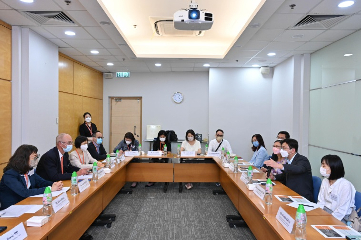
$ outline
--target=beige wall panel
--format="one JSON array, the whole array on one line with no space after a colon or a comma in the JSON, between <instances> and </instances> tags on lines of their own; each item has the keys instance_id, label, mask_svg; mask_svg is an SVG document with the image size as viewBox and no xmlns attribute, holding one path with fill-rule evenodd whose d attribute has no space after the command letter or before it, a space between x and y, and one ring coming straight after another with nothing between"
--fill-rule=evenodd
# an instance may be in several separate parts
<instances>
[{"instance_id":1,"label":"beige wall panel","mask_svg":"<svg viewBox=\"0 0 361 240\"><path fill-rule=\"evenodd\" d=\"M83 113L86 112L87 112L91 113L92 117L92 122L97 125L97 129L98 127L99 118L98 107L98 100L93 98L83 97Z\"/></svg>"},{"instance_id":2,"label":"beige wall panel","mask_svg":"<svg viewBox=\"0 0 361 240\"><path fill-rule=\"evenodd\" d=\"M103 75L102 73L98 73L98 92L97 90L98 95L97 98L102 99L103 99Z\"/></svg>"},{"instance_id":3,"label":"beige wall panel","mask_svg":"<svg viewBox=\"0 0 361 240\"><path fill-rule=\"evenodd\" d=\"M8 28L2 25L1 26L2 22L0 20L0 79L9 80L11 80L11 30Z\"/></svg>"},{"instance_id":4,"label":"beige wall panel","mask_svg":"<svg viewBox=\"0 0 361 240\"><path fill-rule=\"evenodd\" d=\"M83 85L84 71L84 69L86 68L79 64L74 62L74 94L81 95L83 95Z\"/></svg>"},{"instance_id":5,"label":"beige wall panel","mask_svg":"<svg viewBox=\"0 0 361 240\"><path fill-rule=\"evenodd\" d=\"M79 126L84 122L83 113L84 113L83 108L83 97L81 96L74 95L74 102L73 107L74 105L73 112L74 126L76 134L74 138L74 136L72 136L74 140L79 134Z\"/></svg>"},{"instance_id":6,"label":"beige wall panel","mask_svg":"<svg viewBox=\"0 0 361 240\"><path fill-rule=\"evenodd\" d=\"M82 79L83 83L83 96L90 97L94 97L94 88L95 90L94 81L94 76L92 76L92 72L93 73L90 69L83 67L83 75Z\"/></svg>"},{"instance_id":7,"label":"beige wall panel","mask_svg":"<svg viewBox=\"0 0 361 240\"><path fill-rule=\"evenodd\" d=\"M98 122L97 126L100 131L103 131L103 100L97 100L98 104L98 113L99 119L98 117Z\"/></svg>"},{"instance_id":8,"label":"beige wall panel","mask_svg":"<svg viewBox=\"0 0 361 240\"><path fill-rule=\"evenodd\" d=\"M0 80L0 116L0 131L2 136L0 139L0 163L8 162L9 159L11 155L11 138L12 140L11 129L12 126L11 121L12 121L11 116L11 83L10 81Z\"/></svg>"},{"instance_id":9,"label":"beige wall panel","mask_svg":"<svg viewBox=\"0 0 361 240\"><path fill-rule=\"evenodd\" d=\"M64 57L60 55L59 58L59 91L63 92L72 93L74 92L74 62L71 60Z\"/></svg>"},{"instance_id":10,"label":"beige wall panel","mask_svg":"<svg viewBox=\"0 0 361 240\"><path fill-rule=\"evenodd\" d=\"M59 133L67 133L71 135L72 137L77 135L77 131L74 127L77 123L78 122L74 116L74 98L73 94L71 94L59 92Z\"/></svg>"}]
</instances>

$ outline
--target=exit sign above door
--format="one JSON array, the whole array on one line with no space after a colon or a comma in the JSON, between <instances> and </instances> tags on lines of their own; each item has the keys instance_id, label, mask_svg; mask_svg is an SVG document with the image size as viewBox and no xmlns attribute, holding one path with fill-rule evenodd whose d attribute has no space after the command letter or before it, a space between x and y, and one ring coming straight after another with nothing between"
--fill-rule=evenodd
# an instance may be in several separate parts
<instances>
[{"instance_id":1,"label":"exit sign above door","mask_svg":"<svg viewBox=\"0 0 361 240\"><path fill-rule=\"evenodd\" d=\"M129 78L130 76L130 72L116 72L116 77L119 78Z\"/></svg>"}]
</instances>

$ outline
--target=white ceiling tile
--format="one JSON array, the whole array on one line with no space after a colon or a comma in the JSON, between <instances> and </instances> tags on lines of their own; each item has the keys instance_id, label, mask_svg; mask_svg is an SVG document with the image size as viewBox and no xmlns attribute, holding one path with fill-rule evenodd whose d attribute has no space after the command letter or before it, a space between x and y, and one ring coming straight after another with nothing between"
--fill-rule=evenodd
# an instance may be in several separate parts
<instances>
[{"instance_id":1,"label":"white ceiling tile","mask_svg":"<svg viewBox=\"0 0 361 240\"><path fill-rule=\"evenodd\" d=\"M276 54L278 50L284 50L282 51L289 50L293 50L304 44L304 42L272 42L264 49L267 51L272 52L276 52Z\"/></svg>"},{"instance_id":2,"label":"white ceiling tile","mask_svg":"<svg viewBox=\"0 0 361 240\"><path fill-rule=\"evenodd\" d=\"M194 68L206 68L208 67L204 67L203 64L206 63L210 64L210 67L218 67L220 63L214 62L206 62L202 63L196 63L194 64Z\"/></svg>"},{"instance_id":3,"label":"white ceiling tile","mask_svg":"<svg viewBox=\"0 0 361 240\"><path fill-rule=\"evenodd\" d=\"M4 3L0 1L0 9L4 10L7 9L11 9L11 7L10 7Z\"/></svg>"},{"instance_id":4,"label":"white ceiling tile","mask_svg":"<svg viewBox=\"0 0 361 240\"><path fill-rule=\"evenodd\" d=\"M221 63L217 66L221 68L222 67L241 67L245 64L244 63L240 63L234 62L235 63L231 62L233 63Z\"/></svg>"},{"instance_id":5,"label":"white ceiling tile","mask_svg":"<svg viewBox=\"0 0 361 240\"><path fill-rule=\"evenodd\" d=\"M240 48L243 50L261 50L270 43L267 41L250 41L242 47Z\"/></svg>"},{"instance_id":6,"label":"white ceiling tile","mask_svg":"<svg viewBox=\"0 0 361 240\"><path fill-rule=\"evenodd\" d=\"M329 41L333 42L338 40L342 38L347 36L352 33L356 31L354 30L328 30L326 31L315 38L311 40L314 41Z\"/></svg>"},{"instance_id":7,"label":"white ceiling tile","mask_svg":"<svg viewBox=\"0 0 361 240\"><path fill-rule=\"evenodd\" d=\"M274 41L288 42L293 41L303 41L301 42L309 41L319 35L325 31L326 30L285 30L282 34L277 37ZM298 35L302 35L301 39L293 36L297 36Z\"/></svg>"},{"instance_id":8,"label":"white ceiling tile","mask_svg":"<svg viewBox=\"0 0 361 240\"><path fill-rule=\"evenodd\" d=\"M72 56L72 58L80 62L87 62L91 61L88 57L84 56Z\"/></svg>"},{"instance_id":9,"label":"white ceiling tile","mask_svg":"<svg viewBox=\"0 0 361 240\"><path fill-rule=\"evenodd\" d=\"M208 72L209 70L209 68L202 67L204 68L194 68L193 71L197 71L198 72L199 71L204 72Z\"/></svg>"},{"instance_id":10,"label":"white ceiling tile","mask_svg":"<svg viewBox=\"0 0 361 240\"><path fill-rule=\"evenodd\" d=\"M85 30L91 34L95 39L100 40L106 40L110 39L106 32L100 27L85 27Z\"/></svg>"},{"instance_id":11,"label":"white ceiling tile","mask_svg":"<svg viewBox=\"0 0 361 240\"><path fill-rule=\"evenodd\" d=\"M133 61L135 60L129 61L130 60L127 60L123 61L119 61L122 62L123 65L127 67L135 67L144 68L148 68L148 65L144 62L140 60L137 60ZM153 65L154 67L154 64Z\"/></svg>"},{"instance_id":12,"label":"white ceiling tile","mask_svg":"<svg viewBox=\"0 0 361 240\"><path fill-rule=\"evenodd\" d=\"M125 55L118 55L114 56L119 60L117 61L124 61L128 59ZM110 48L109 50L111 50Z\"/></svg>"},{"instance_id":13,"label":"white ceiling tile","mask_svg":"<svg viewBox=\"0 0 361 240\"><path fill-rule=\"evenodd\" d=\"M90 67L100 67L98 66L100 65L95 62L92 61L88 62L83 62L84 64Z\"/></svg>"},{"instance_id":14,"label":"white ceiling tile","mask_svg":"<svg viewBox=\"0 0 361 240\"><path fill-rule=\"evenodd\" d=\"M63 41L73 47L78 48L76 47L83 48L103 48L103 46L99 44L96 40L87 40L69 39L62 39Z\"/></svg>"},{"instance_id":15,"label":"white ceiling tile","mask_svg":"<svg viewBox=\"0 0 361 240\"><path fill-rule=\"evenodd\" d=\"M283 29L261 29L253 36L252 41L258 40L256 41L271 41L275 39L278 36L285 30Z\"/></svg>"},{"instance_id":16,"label":"white ceiling tile","mask_svg":"<svg viewBox=\"0 0 361 240\"><path fill-rule=\"evenodd\" d=\"M139 67L129 66L131 67L126 67L129 71L133 72L134 71L149 72L150 71L148 67Z\"/></svg>"},{"instance_id":17,"label":"white ceiling tile","mask_svg":"<svg viewBox=\"0 0 361 240\"><path fill-rule=\"evenodd\" d=\"M60 39L48 39L51 41L57 45L57 46L61 48L66 48L71 46L69 45Z\"/></svg>"},{"instance_id":18,"label":"white ceiling tile","mask_svg":"<svg viewBox=\"0 0 361 240\"><path fill-rule=\"evenodd\" d=\"M174 68L192 68L194 67L194 63L190 62L190 63L185 62L181 62L177 61L179 62L171 62L171 67Z\"/></svg>"},{"instance_id":19,"label":"white ceiling tile","mask_svg":"<svg viewBox=\"0 0 361 240\"><path fill-rule=\"evenodd\" d=\"M106 55L104 56L112 55L105 49L101 49L85 48L77 48L78 51L85 55L94 56L103 56ZM99 54L93 54L89 51L94 50L100 51L99 52Z\"/></svg>"},{"instance_id":20,"label":"white ceiling tile","mask_svg":"<svg viewBox=\"0 0 361 240\"><path fill-rule=\"evenodd\" d=\"M50 38L54 38L56 37L52 34L48 32L48 31L41 27L30 27L30 29L31 29L44 37L49 39Z\"/></svg>"},{"instance_id":21,"label":"white ceiling tile","mask_svg":"<svg viewBox=\"0 0 361 240\"><path fill-rule=\"evenodd\" d=\"M189 67L179 68L172 68L174 67L171 68L173 72L189 72L193 71L193 67Z\"/></svg>"},{"instance_id":22,"label":"white ceiling tile","mask_svg":"<svg viewBox=\"0 0 361 240\"><path fill-rule=\"evenodd\" d=\"M67 11L81 10L85 10L85 8L83 6L80 2L76 0L72 0L70 4L68 5L66 4L64 0L52 0L56 3L63 9Z\"/></svg>"},{"instance_id":23,"label":"white ceiling tile","mask_svg":"<svg viewBox=\"0 0 361 240\"><path fill-rule=\"evenodd\" d=\"M309 1L301 0L286 0L277 11L277 13L292 14L298 14L303 13L301 14L306 14L313 8L318 4L324 0L313 0ZM292 10L290 6L292 4L294 4L296 5Z\"/></svg>"},{"instance_id":24,"label":"white ceiling tile","mask_svg":"<svg viewBox=\"0 0 361 240\"><path fill-rule=\"evenodd\" d=\"M20 14L20 13L14 10L0 10L0 19L10 25L15 26L37 26L37 24L33 21Z\"/></svg>"},{"instance_id":25,"label":"white ceiling tile","mask_svg":"<svg viewBox=\"0 0 361 240\"><path fill-rule=\"evenodd\" d=\"M148 67L151 68L171 68L171 64L169 62L161 61L149 61L145 62ZM155 64L157 63L161 63L163 65L160 67L156 67Z\"/></svg>"},{"instance_id":26,"label":"white ceiling tile","mask_svg":"<svg viewBox=\"0 0 361 240\"><path fill-rule=\"evenodd\" d=\"M226 55L226 59L235 59L247 57L249 58L254 56L260 51L256 50L245 50L243 51L239 49L238 49L236 50L235 50L231 52L230 52Z\"/></svg>"},{"instance_id":27,"label":"white ceiling tile","mask_svg":"<svg viewBox=\"0 0 361 240\"><path fill-rule=\"evenodd\" d=\"M110 21L110 20L107 15L96 0L79 0L79 1L89 13L97 22L106 21Z\"/></svg>"},{"instance_id":28,"label":"white ceiling tile","mask_svg":"<svg viewBox=\"0 0 361 240\"><path fill-rule=\"evenodd\" d=\"M59 51L69 56L83 56L83 54L75 49L73 48L59 48Z\"/></svg>"},{"instance_id":29,"label":"white ceiling tile","mask_svg":"<svg viewBox=\"0 0 361 240\"><path fill-rule=\"evenodd\" d=\"M99 61L110 62L118 62L118 61L114 56L108 55L104 56L94 55L89 55L88 58L99 63Z\"/></svg>"},{"instance_id":30,"label":"white ceiling tile","mask_svg":"<svg viewBox=\"0 0 361 240\"><path fill-rule=\"evenodd\" d=\"M87 26L99 26L98 22L96 22L92 16L86 11L69 11L67 12L71 18L82 26L84 27Z\"/></svg>"},{"instance_id":31,"label":"white ceiling tile","mask_svg":"<svg viewBox=\"0 0 361 240\"><path fill-rule=\"evenodd\" d=\"M114 69L118 67L124 67L124 65L120 62L115 61L111 60L106 61L102 60L104 61L97 61L97 64L99 64L99 66L106 68L112 68ZM113 66L109 66L106 64L110 62L114 64Z\"/></svg>"},{"instance_id":32,"label":"white ceiling tile","mask_svg":"<svg viewBox=\"0 0 361 240\"><path fill-rule=\"evenodd\" d=\"M113 49L114 48L109 48L108 51L113 55L117 57L123 58L124 56L125 58L125 55L119 48Z\"/></svg>"},{"instance_id":33,"label":"white ceiling tile","mask_svg":"<svg viewBox=\"0 0 361 240\"><path fill-rule=\"evenodd\" d=\"M110 71L102 67L92 67L95 69L101 72L110 72Z\"/></svg>"},{"instance_id":34,"label":"white ceiling tile","mask_svg":"<svg viewBox=\"0 0 361 240\"><path fill-rule=\"evenodd\" d=\"M116 44L111 40L98 40L98 42L106 48L116 48L119 46Z\"/></svg>"},{"instance_id":35,"label":"white ceiling tile","mask_svg":"<svg viewBox=\"0 0 361 240\"><path fill-rule=\"evenodd\" d=\"M171 68L169 68L163 67L165 68L159 67L161 68L150 68L148 69L152 72L171 72L172 71Z\"/></svg>"},{"instance_id":36,"label":"white ceiling tile","mask_svg":"<svg viewBox=\"0 0 361 240\"><path fill-rule=\"evenodd\" d=\"M282 58L288 58L296 55L309 54L315 51L311 51L311 50L309 51L292 51L282 56Z\"/></svg>"},{"instance_id":37,"label":"white ceiling tile","mask_svg":"<svg viewBox=\"0 0 361 240\"><path fill-rule=\"evenodd\" d=\"M310 12L310 14L325 14L329 15L333 14L340 15L347 15L355 13L361 11L361 1L354 1L354 5L351 7L343 8L339 8L338 5L341 1L342 0L324 0L318 5L313 9Z\"/></svg>"},{"instance_id":38,"label":"white ceiling tile","mask_svg":"<svg viewBox=\"0 0 361 240\"><path fill-rule=\"evenodd\" d=\"M147 68L140 68L138 69L130 70L131 74L133 72L149 72L151 71Z\"/></svg>"},{"instance_id":39,"label":"white ceiling tile","mask_svg":"<svg viewBox=\"0 0 361 240\"><path fill-rule=\"evenodd\" d=\"M44 28L58 38L69 39L84 39L88 40L93 39L93 37L81 27L75 27L71 26L67 27L61 27L54 26L50 27L44 27ZM76 35L74 36L69 36L65 34L65 31L72 31L76 33Z\"/></svg>"},{"instance_id":40,"label":"white ceiling tile","mask_svg":"<svg viewBox=\"0 0 361 240\"><path fill-rule=\"evenodd\" d=\"M37 0L32 3L31 4L22 2L18 0L2 0L4 3L13 8L18 10L31 11L60 11L61 9L59 6L52 1L46 0Z\"/></svg>"},{"instance_id":41,"label":"white ceiling tile","mask_svg":"<svg viewBox=\"0 0 361 240\"><path fill-rule=\"evenodd\" d=\"M301 50L310 51L315 51L320 49L332 43L333 42L308 42L304 44L297 48L296 50L298 50L303 51Z\"/></svg>"},{"instance_id":42,"label":"white ceiling tile","mask_svg":"<svg viewBox=\"0 0 361 240\"><path fill-rule=\"evenodd\" d=\"M268 56L267 54L271 52L269 49L265 49L261 51L255 56L258 58L263 58L267 60L268 61L274 61L272 60L280 57L281 57L290 51L281 50L273 51L271 51L277 54L274 56Z\"/></svg>"},{"instance_id":43,"label":"white ceiling tile","mask_svg":"<svg viewBox=\"0 0 361 240\"><path fill-rule=\"evenodd\" d=\"M286 29L290 27L292 27L298 22L306 15L303 14L274 14L263 26L264 29Z\"/></svg>"},{"instance_id":44,"label":"white ceiling tile","mask_svg":"<svg viewBox=\"0 0 361 240\"><path fill-rule=\"evenodd\" d=\"M332 28L330 29L335 30L341 30L339 29L345 30L354 29L352 30L357 30L361 28L361 15L354 15L350 17L341 22Z\"/></svg>"}]
</instances>

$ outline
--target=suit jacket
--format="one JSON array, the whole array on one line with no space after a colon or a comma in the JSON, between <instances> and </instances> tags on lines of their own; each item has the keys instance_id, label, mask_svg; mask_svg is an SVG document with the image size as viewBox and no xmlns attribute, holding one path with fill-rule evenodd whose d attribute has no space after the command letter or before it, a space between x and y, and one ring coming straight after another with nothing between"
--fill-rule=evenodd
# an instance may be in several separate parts
<instances>
[{"instance_id":1,"label":"suit jacket","mask_svg":"<svg viewBox=\"0 0 361 240\"><path fill-rule=\"evenodd\" d=\"M106 159L107 155L107 153L104 148L102 144L100 144L99 149L99 153L97 152L96 147L95 147L93 142L92 142L88 144L88 149L87 149L88 151L94 159L102 161L102 160Z\"/></svg>"},{"instance_id":2,"label":"suit jacket","mask_svg":"<svg viewBox=\"0 0 361 240\"><path fill-rule=\"evenodd\" d=\"M35 173L35 169L29 171L28 175L31 185L28 190L25 179L25 178L13 169L8 169L4 174L1 180L0 185L0 195L1 209L4 209L19 202L28 197L31 196L44 193L45 188L48 186L52 186L53 182L45 180Z\"/></svg>"},{"instance_id":3,"label":"suit jacket","mask_svg":"<svg viewBox=\"0 0 361 240\"><path fill-rule=\"evenodd\" d=\"M79 126L79 133L81 136L92 137L92 134L96 132L97 130L97 128L95 124L93 123L91 123L91 128L92 132L89 131L88 127L87 127L85 122Z\"/></svg>"},{"instance_id":4,"label":"suit jacket","mask_svg":"<svg viewBox=\"0 0 361 240\"><path fill-rule=\"evenodd\" d=\"M60 159L58 149L57 147L53 147L55 148L51 149L42 156L39 162L36 170L38 175L47 180L54 181L66 180L70 180L71 178L72 172L76 172L80 169L77 167L75 167L70 164L69 157L68 153L64 153L63 158L63 171L64 173L62 175Z\"/></svg>"},{"instance_id":5,"label":"suit jacket","mask_svg":"<svg viewBox=\"0 0 361 240\"><path fill-rule=\"evenodd\" d=\"M284 169L282 174L276 175L276 180L285 180L286 186L302 196L306 198L310 201L313 201L313 186L311 166L309 161L306 157L301 155L297 153L294 158L291 164L284 164Z\"/></svg>"}]
</instances>

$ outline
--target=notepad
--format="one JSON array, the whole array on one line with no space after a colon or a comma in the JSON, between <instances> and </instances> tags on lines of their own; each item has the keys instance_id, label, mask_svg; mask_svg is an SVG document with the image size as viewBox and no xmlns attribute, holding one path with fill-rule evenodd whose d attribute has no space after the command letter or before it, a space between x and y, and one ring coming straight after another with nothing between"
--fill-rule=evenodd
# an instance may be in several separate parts
<instances>
[{"instance_id":1,"label":"notepad","mask_svg":"<svg viewBox=\"0 0 361 240\"><path fill-rule=\"evenodd\" d=\"M27 226L34 227L40 227L47 223L49 221L49 217L47 216L34 216L30 218L29 218L26 223L27 223Z\"/></svg>"},{"instance_id":2,"label":"notepad","mask_svg":"<svg viewBox=\"0 0 361 240\"><path fill-rule=\"evenodd\" d=\"M63 193L69 190L71 188L69 187L63 187L62 190L58 191L56 191L52 192L52 196L53 198L58 196ZM32 197L43 197L43 194L37 194L39 195L29 196Z\"/></svg>"}]
</instances>

